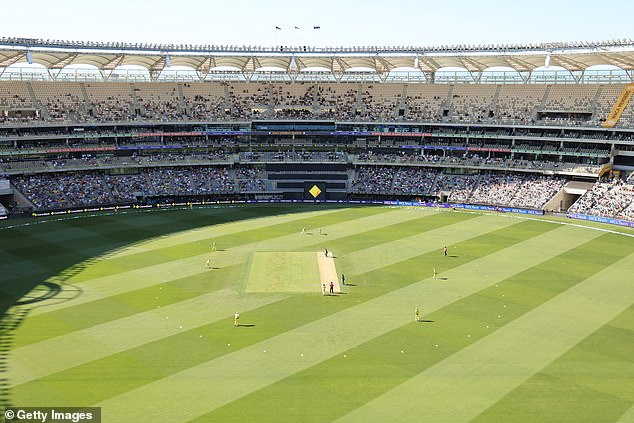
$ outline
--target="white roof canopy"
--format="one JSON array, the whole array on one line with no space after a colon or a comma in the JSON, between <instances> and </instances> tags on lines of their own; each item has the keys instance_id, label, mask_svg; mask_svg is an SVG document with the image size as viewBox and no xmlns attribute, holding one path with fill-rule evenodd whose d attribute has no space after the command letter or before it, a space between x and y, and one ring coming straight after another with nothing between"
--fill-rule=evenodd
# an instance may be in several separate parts
<instances>
[{"instance_id":1,"label":"white roof canopy","mask_svg":"<svg viewBox=\"0 0 634 423\"><path fill-rule=\"evenodd\" d=\"M0 68L27 61L41 65L49 69L61 69L70 65L90 65L102 70L111 70L124 65L137 65L152 71L160 71L169 66L185 66L204 73L218 67L234 67L245 72L251 72L264 67L272 67L294 72L307 68L325 68L336 74L354 68L368 68L382 74L397 68L413 68L425 72L435 72L442 68L452 67L464 68L471 72L480 72L493 67L508 67L520 72L529 72L548 63L571 71L581 71L595 65L612 65L624 70L634 70L634 40L590 43L557 43L530 45L505 45L434 47L430 48L404 47L392 47L318 48L308 46L267 48L247 46L215 46L157 45L36 40L12 38L0 38Z\"/></svg>"}]
</instances>

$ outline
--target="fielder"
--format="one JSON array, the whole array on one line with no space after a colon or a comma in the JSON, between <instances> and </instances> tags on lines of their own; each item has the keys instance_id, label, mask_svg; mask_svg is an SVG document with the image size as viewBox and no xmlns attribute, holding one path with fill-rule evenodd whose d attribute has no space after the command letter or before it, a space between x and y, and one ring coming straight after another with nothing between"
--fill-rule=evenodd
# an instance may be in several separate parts
<instances>
[{"instance_id":1,"label":"fielder","mask_svg":"<svg viewBox=\"0 0 634 423\"><path fill-rule=\"evenodd\" d=\"M236 312L234 315L234 327L238 327L239 325L238 321L239 321L240 316L239 312Z\"/></svg>"}]
</instances>

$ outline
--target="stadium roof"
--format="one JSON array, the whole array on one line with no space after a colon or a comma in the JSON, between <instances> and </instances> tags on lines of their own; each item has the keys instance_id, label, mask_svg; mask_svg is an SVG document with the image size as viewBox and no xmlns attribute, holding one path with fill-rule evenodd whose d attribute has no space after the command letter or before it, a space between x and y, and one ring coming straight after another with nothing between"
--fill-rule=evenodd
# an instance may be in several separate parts
<instances>
[{"instance_id":1,"label":"stadium roof","mask_svg":"<svg viewBox=\"0 0 634 423\"><path fill-rule=\"evenodd\" d=\"M127 65L136 65L157 73L171 66L185 66L205 74L219 67L232 67L244 72L254 72L262 68L278 68L291 72L298 72L308 68L322 68L334 73L341 73L351 69L368 68L382 75L397 68L412 68L431 73L444 68L464 68L470 72L482 72L493 67L508 67L520 72L530 72L545 65L557 66L572 72L583 71L592 66L601 65L611 65L630 72L634 72L634 40L621 40L602 42L550 43L515 45L468 45L429 47L342 47L320 48L308 46L281 46L268 48L257 46L232 46L112 43L86 42L16 38L0 38L0 68L26 62L39 64L51 70L62 69L70 65L91 65L100 70L108 71Z\"/></svg>"}]
</instances>

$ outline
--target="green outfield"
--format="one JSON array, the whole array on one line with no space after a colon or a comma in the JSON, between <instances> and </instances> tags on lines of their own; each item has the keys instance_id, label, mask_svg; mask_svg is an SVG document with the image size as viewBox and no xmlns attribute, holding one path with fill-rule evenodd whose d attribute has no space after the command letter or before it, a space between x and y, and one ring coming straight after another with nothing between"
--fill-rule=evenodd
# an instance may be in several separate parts
<instances>
[{"instance_id":1,"label":"green outfield","mask_svg":"<svg viewBox=\"0 0 634 423\"><path fill-rule=\"evenodd\" d=\"M320 281L317 254L309 252L253 252L249 266L245 292L320 292Z\"/></svg>"},{"instance_id":2,"label":"green outfield","mask_svg":"<svg viewBox=\"0 0 634 423\"><path fill-rule=\"evenodd\" d=\"M415 208L280 205L224 207L125 213L4 222L0 225L0 303L2 314L0 348L0 403L5 406L100 406L104 422L598 422L633 422L634 413L634 231L595 224L586 228L577 221L528 219L512 215L493 215ZM321 296L318 252L335 251L336 273L346 275L346 285L334 296ZM240 327L233 327L233 313L240 311ZM414 321L414 307L421 308L421 322Z\"/></svg>"}]
</instances>

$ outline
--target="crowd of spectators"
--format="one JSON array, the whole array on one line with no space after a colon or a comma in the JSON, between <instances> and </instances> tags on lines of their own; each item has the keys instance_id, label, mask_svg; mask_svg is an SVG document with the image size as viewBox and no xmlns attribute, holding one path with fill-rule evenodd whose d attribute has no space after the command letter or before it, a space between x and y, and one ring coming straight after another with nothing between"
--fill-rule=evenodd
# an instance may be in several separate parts
<instances>
[{"instance_id":1,"label":"crowd of spectators","mask_svg":"<svg viewBox=\"0 0 634 423\"><path fill-rule=\"evenodd\" d=\"M236 183L233 177L231 178L229 169L223 165L218 167L195 167L190 169L189 172L194 188L194 193L197 195L208 195L228 193L236 193Z\"/></svg>"},{"instance_id":2,"label":"crowd of spectators","mask_svg":"<svg viewBox=\"0 0 634 423\"><path fill-rule=\"evenodd\" d=\"M164 167L146 169L137 174L109 175L97 171L85 172L62 172L16 176L11 178L13 185L39 210L58 209L78 207L133 203L140 197L157 196L182 196L224 194L238 192L235 178L231 178L229 168L222 166L200 167L191 168L187 167L176 168ZM254 172L253 176L259 176L253 181L249 180L250 171L244 168L240 175L240 181L243 185L257 191L262 188L263 180L260 173Z\"/></svg>"},{"instance_id":3,"label":"crowd of spectators","mask_svg":"<svg viewBox=\"0 0 634 423\"><path fill-rule=\"evenodd\" d=\"M366 194L388 194L392 192L393 181L395 176L396 168L392 166L370 166L366 167L361 167L355 170L356 175L351 184L351 191L355 193Z\"/></svg>"},{"instance_id":4,"label":"crowd of spectators","mask_svg":"<svg viewBox=\"0 0 634 423\"><path fill-rule=\"evenodd\" d=\"M590 165L574 163L543 160L530 160L506 157L486 157L471 153L463 153L459 155L454 154L448 155L415 154L395 153L381 153L375 154L368 152L357 155L357 161L365 163L411 163L431 165L440 165L444 166L455 165L488 169L496 168L507 169L524 169L566 171L597 174L602 166L596 165Z\"/></svg>"},{"instance_id":5,"label":"crowd of spectators","mask_svg":"<svg viewBox=\"0 0 634 423\"><path fill-rule=\"evenodd\" d=\"M496 104L493 91L484 86L461 86L462 92L449 97L446 91L432 85L427 93L425 88L415 87L416 94L403 96L404 84L385 84L283 83L216 83L212 89L197 83L137 83L85 83L85 95L81 95L77 86L69 89L64 85L53 82L43 90L47 93L34 101L23 86L19 94L0 94L0 106L5 105L13 112L0 115L0 122L60 121L71 122L144 121L218 120L263 118L316 119L387 121L424 121L553 125L570 126L597 126L601 123L598 117L605 115L604 110L599 110L591 120L579 120L574 113L579 109L593 111L592 96L575 98L572 102L567 98L568 87L560 87L559 91L550 93L549 105L563 104L570 114L561 116L537 115L535 110L544 94L541 90L533 93L536 97L527 102L523 100L520 87L516 92L506 87L507 94ZM620 125L631 126L632 119L630 108L625 111Z\"/></svg>"},{"instance_id":6,"label":"crowd of spectators","mask_svg":"<svg viewBox=\"0 0 634 423\"><path fill-rule=\"evenodd\" d=\"M261 192L266 190L266 173L263 168L240 166L235 169L235 176L238 192Z\"/></svg>"},{"instance_id":7,"label":"crowd of spectators","mask_svg":"<svg viewBox=\"0 0 634 423\"><path fill-rule=\"evenodd\" d=\"M466 203L478 180L478 175L461 175L440 173L436 181L436 191L439 195L448 194L447 198L449 202L460 203Z\"/></svg>"},{"instance_id":8,"label":"crowd of spectators","mask_svg":"<svg viewBox=\"0 0 634 423\"><path fill-rule=\"evenodd\" d=\"M437 169L412 167L361 166L356 171L356 178L352 183L352 192L369 194L414 195L439 197L446 196L449 202L484 204L525 208L540 209L563 187L566 179L559 177L534 175L530 174L500 173L485 172L478 175L460 175L444 173Z\"/></svg>"},{"instance_id":9,"label":"crowd of spectators","mask_svg":"<svg viewBox=\"0 0 634 423\"><path fill-rule=\"evenodd\" d=\"M408 195L432 195L432 189L434 186L434 182L439 173L438 169L429 169L418 167L399 167L394 176L392 193L399 195L403 194Z\"/></svg>"},{"instance_id":10,"label":"crowd of spectators","mask_svg":"<svg viewBox=\"0 0 634 423\"><path fill-rule=\"evenodd\" d=\"M188 168L152 168L147 172L152 186L157 195L191 195L195 194L194 185Z\"/></svg>"},{"instance_id":11,"label":"crowd of spectators","mask_svg":"<svg viewBox=\"0 0 634 423\"><path fill-rule=\"evenodd\" d=\"M529 174L510 174L486 173L481 176L477 186L467 201L475 203L526 208L541 209L563 186L566 180L560 177L540 176Z\"/></svg>"},{"instance_id":12,"label":"crowd of spectators","mask_svg":"<svg viewBox=\"0 0 634 423\"><path fill-rule=\"evenodd\" d=\"M570 207L569 211L575 213L605 217L620 218L630 220L634 220L634 184L620 180L614 180L606 182L602 181L598 182Z\"/></svg>"},{"instance_id":13,"label":"crowd of spectators","mask_svg":"<svg viewBox=\"0 0 634 423\"><path fill-rule=\"evenodd\" d=\"M72 207L73 205L67 199L63 191L59 185L54 174L39 174L37 175L24 176L22 175L11 178L11 181L15 187L33 203L36 209L45 210Z\"/></svg>"},{"instance_id":14,"label":"crowd of spectators","mask_svg":"<svg viewBox=\"0 0 634 423\"><path fill-rule=\"evenodd\" d=\"M268 181L267 173L263 165L211 165L207 166L152 166L140 168L134 173L113 176L101 170L78 171L62 171L15 176L11 178L13 185L40 210L128 203L133 203L141 197L156 196L209 196L223 194L258 193L270 190L274 185ZM497 172L486 171L475 174L452 174L438 167L400 166L377 165L362 165L350 170L348 192L355 194L432 197L458 203L484 204L524 208L541 209L560 191L565 183L565 178L527 173ZM629 219L634 219L634 184L620 180L599 182L573 205L568 211L584 214ZM87 157L79 160L91 160Z\"/></svg>"},{"instance_id":15,"label":"crowd of spectators","mask_svg":"<svg viewBox=\"0 0 634 423\"><path fill-rule=\"evenodd\" d=\"M112 193L112 200L117 204L134 202L137 195L142 196L155 193L148 180L146 174L142 173L138 174L118 175L104 175L103 179L110 188Z\"/></svg>"}]
</instances>

